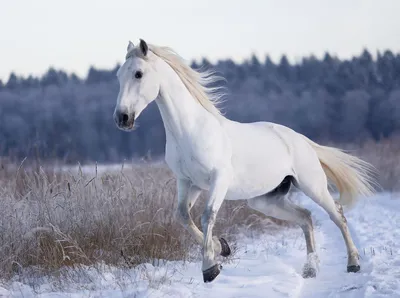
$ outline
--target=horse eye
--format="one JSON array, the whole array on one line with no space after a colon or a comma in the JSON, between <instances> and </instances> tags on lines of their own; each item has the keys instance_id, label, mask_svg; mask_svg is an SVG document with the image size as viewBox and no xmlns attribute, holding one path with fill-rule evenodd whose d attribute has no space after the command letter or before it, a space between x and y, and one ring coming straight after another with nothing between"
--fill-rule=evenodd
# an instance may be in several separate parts
<instances>
[{"instance_id":1,"label":"horse eye","mask_svg":"<svg viewBox=\"0 0 400 298\"><path fill-rule=\"evenodd\" d=\"M138 79L142 78L143 73L140 71L136 71L135 74L135 78Z\"/></svg>"}]
</instances>

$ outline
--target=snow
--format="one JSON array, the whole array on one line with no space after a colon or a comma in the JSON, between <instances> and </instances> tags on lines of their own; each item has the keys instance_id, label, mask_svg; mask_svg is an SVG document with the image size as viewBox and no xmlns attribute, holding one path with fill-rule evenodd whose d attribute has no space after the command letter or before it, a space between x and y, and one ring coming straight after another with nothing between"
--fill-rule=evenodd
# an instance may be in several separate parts
<instances>
[{"instance_id":1,"label":"snow","mask_svg":"<svg viewBox=\"0 0 400 298\"><path fill-rule=\"evenodd\" d=\"M252 233L242 237L238 242L237 252L234 257L224 262L222 272L213 283L203 284L201 272L201 263L167 262L158 266L147 264L135 269L126 269L100 265L95 268L83 268L69 272L60 279L14 280L0 285L0 297L38 297L42 298L65 297L221 297L301 297L305 298L334 297L348 298L371 297L400 297L400 195L382 194L370 199L363 200L352 210L346 213L350 230L361 255L361 271L357 273L346 273L347 258L345 246L341 234L325 212L308 198L300 197L301 204L312 211L315 227L317 248L320 262L316 279L302 279L301 272L306 259L304 238L300 229L284 229L264 234Z\"/></svg>"}]
</instances>

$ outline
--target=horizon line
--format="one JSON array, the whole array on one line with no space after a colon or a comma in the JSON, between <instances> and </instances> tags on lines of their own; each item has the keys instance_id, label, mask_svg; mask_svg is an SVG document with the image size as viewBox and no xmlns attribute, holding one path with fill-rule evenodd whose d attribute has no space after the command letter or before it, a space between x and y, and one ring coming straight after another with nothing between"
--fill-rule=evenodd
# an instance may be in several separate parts
<instances>
[{"instance_id":1,"label":"horizon line","mask_svg":"<svg viewBox=\"0 0 400 298\"><path fill-rule=\"evenodd\" d=\"M265 54L257 54L256 51L250 51L246 57L238 58L234 58L230 56L210 58L206 56L190 58L189 59L183 58L185 60L190 64L194 63L199 64L204 60L206 60L215 66L217 64L225 61L232 60L235 64L242 65L248 62L250 62L253 57L257 58L261 64L264 64L267 58L278 66L280 62L285 56L291 66L302 64L306 59L315 58L321 62L327 54L333 59L337 59L342 62L350 61L361 56L366 50L371 56L373 61L376 62L379 54L383 56L386 52L390 52L395 56L400 55L400 50L396 51L391 49L383 49L381 50L377 49L373 52L366 47L362 47L358 54L346 55L339 57L341 55L325 51L321 54L310 53L306 55L301 55L290 57L286 53L282 53L278 58L273 59L267 51ZM93 68L97 70L109 71L123 64L119 61L116 61L113 66L96 66L95 64L91 64L86 67L86 75L79 74L79 71L75 70L67 70L63 67L56 67L48 64L47 69L36 74L32 72L23 74L20 74L15 71L11 71L5 79L0 77L0 81L5 85L13 74L18 78L26 79L31 78L41 78L52 69L58 72L63 72L70 77L75 76L82 80L88 76L90 70Z\"/></svg>"}]
</instances>

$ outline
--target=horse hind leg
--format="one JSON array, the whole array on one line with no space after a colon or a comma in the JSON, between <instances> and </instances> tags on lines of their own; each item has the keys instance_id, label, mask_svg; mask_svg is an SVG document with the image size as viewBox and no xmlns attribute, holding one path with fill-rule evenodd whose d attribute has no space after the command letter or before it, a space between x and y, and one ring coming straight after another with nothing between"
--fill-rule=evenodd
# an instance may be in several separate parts
<instances>
[{"instance_id":1,"label":"horse hind leg","mask_svg":"<svg viewBox=\"0 0 400 298\"><path fill-rule=\"evenodd\" d=\"M360 270L359 255L358 251L353 241L347 225L347 221L343 213L342 206L337 202L333 198L329 192L327 185L327 179L321 167L320 171L321 171L320 175L314 176L315 177L306 176L306 179L299 179L298 187L309 197L326 211L331 219L341 231L347 250L348 259L347 268L347 272L357 272Z\"/></svg>"},{"instance_id":2,"label":"horse hind leg","mask_svg":"<svg viewBox=\"0 0 400 298\"><path fill-rule=\"evenodd\" d=\"M349 272L357 273L356 272L360 271L359 256L358 250L357 249L353 243L354 250L349 252L348 257L349 255L347 270ZM338 212L341 216L341 218L342 222L345 227L346 234L347 234L351 241L350 245L350 247L352 242L353 242L347 226L347 220L345 216L344 215L343 208L339 202L335 201L334 201Z\"/></svg>"},{"instance_id":3,"label":"horse hind leg","mask_svg":"<svg viewBox=\"0 0 400 298\"><path fill-rule=\"evenodd\" d=\"M280 185L271 192L265 195L253 198L248 200L248 206L268 216L287 221L293 222L299 225L303 231L305 238L307 250L307 260L303 268L302 277L307 278L316 277L319 260L316 252L313 225L310 211L306 209L296 205L288 200L286 196L290 188L293 178L289 176L284 179Z\"/></svg>"}]
</instances>

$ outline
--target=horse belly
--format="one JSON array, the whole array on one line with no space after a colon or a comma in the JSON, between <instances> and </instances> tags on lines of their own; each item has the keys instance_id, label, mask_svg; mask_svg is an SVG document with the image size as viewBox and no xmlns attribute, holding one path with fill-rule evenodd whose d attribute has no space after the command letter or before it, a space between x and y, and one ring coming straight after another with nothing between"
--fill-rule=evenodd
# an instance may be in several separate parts
<instances>
[{"instance_id":1,"label":"horse belly","mask_svg":"<svg viewBox=\"0 0 400 298\"><path fill-rule=\"evenodd\" d=\"M237 173L235 170L235 175L227 194L226 199L229 200L235 200L248 199L268 193L281 183L285 176L289 175L294 176L294 172L289 165L281 165L275 168L273 164L265 164L261 163L261 165L257 167L252 167L243 172ZM262 164L266 167L261 167Z\"/></svg>"},{"instance_id":2,"label":"horse belly","mask_svg":"<svg viewBox=\"0 0 400 298\"><path fill-rule=\"evenodd\" d=\"M247 199L268 193L281 183L285 176L289 175L296 176L293 167L291 154L288 145L273 131L269 130L267 125L255 125L241 126L240 137L232 137L232 164L234 172L233 180L226 196L226 200L234 200ZM236 128L235 134L239 131Z\"/></svg>"}]
</instances>

